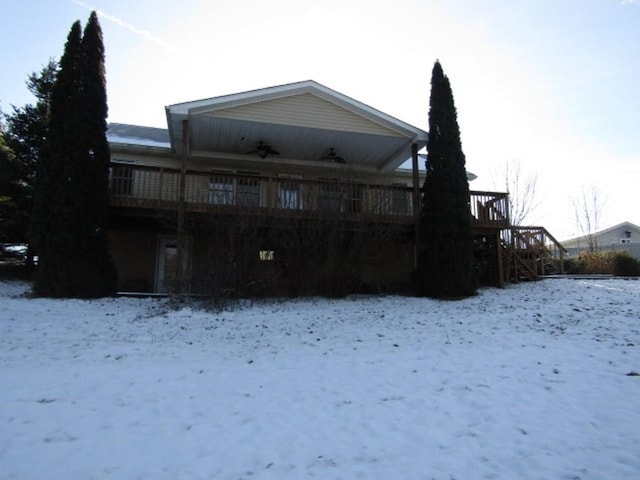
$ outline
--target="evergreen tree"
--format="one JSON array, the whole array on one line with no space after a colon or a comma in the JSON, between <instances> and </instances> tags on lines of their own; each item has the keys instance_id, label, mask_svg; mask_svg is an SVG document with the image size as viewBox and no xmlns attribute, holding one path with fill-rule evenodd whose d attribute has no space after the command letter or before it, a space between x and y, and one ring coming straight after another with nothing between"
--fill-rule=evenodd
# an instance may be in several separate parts
<instances>
[{"instance_id":1,"label":"evergreen tree","mask_svg":"<svg viewBox=\"0 0 640 480\"><path fill-rule=\"evenodd\" d=\"M57 72L58 66L56 60L50 60L39 73L32 73L26 82L28 90L34 95L37 100L35 104L29 104L19 108L13 106L13 113L6 115L6 130L1 133L3 139L6 146L12 153L12 161L7 165L2 167L3 172L9 172L13 175L12 188L12 212L3 223L2 232L7 234L6 225L11 225L11 241L17 243L28 243L28 229L32 207L38 160L47 135L50 99ZM31 264L31 255L28 254L27 262Z\"/></svg>"},{"instance_id":2,"label":"evergreen tree","mask_svg":"<svg viewBox=\"0 0 640 480\"><path fill-rule=\"evenodd\" d=\"M81 136L83 157L80 172L83 180L79 186L81 202L82 234L82 254L79 254L76 272L79 295L92 297L105 295L114 293L116 288L116 269L109 252L107 233L109 198L109 175L110 149L106 138L108 113L104 62L105 58L102 32L96 12L92 12L84 31L81 45L82 57L81 80L82 86L81 95L82 111Z\"/></svg>"},{"instance_id":3,"label":"evergreen tree","mask_svg":"<svg viewBox=\"0 0 640 480\"><path fill-rule=\"evenodd\" d=\"M78 121L73 122L74 116L79 110L78 93L80 89L77 72L79 63L81 42L81 27L79 21L74 23L68 36L55 85L52 92L49 131L39 161L31 229L32 242L38 255L38 266L34 280L34 289L37 294L49 296L74 296L74 287L71 263L77 247L77 228L73 197L77 179L75 164L78 156L77 147L74 141Z\"/></svg>"},{"instance_id":4,"label":"evergreen tree","mask_svg":"<svg viewBox=\"0 0 640 480\"><path fill-rule=\"evenodd\" d=\"M469 190L465 167L465 157L462 150L455 106L449 80L444 74L440 62L436 61L432 72L429 119L429 136L427 146L426 174L423 190L420 230L420 252L416 276L419 294L439 298L460 298L473 295L477 288L477 282L473 248L473 240L469 202Z\"/></svg>"},{"instance_id":5,"label":"evergreen tree","mask_svg":"<svg viewBox=\"0 0 640 480\"><path fill-rule=\"evenodd\" d=\"M6 144L4 135L0 135L0 258L4 258L8 252L5 248L5 243L14 243L19 236L20 222L16 199L19 194L19 187L18 174L14 154ZM0 133L2 133L2 126L0 123Z\"/></svg>"},{"instance_id":6,"label":"evergreen tree","mask_svg":"<svg viewBox=\"0 0 640 480\"><path fill-rule=\"evenodd\" d=\"M34 286L35 293L46 296L75 297L97 297L112 294L115 290L115 268L109 256L106 229L108 201L108 173L109 151L106 139L106 94L104 74L104 53L101 30L94 11L82 37L80 21L74 23L68 36L51 99L50 123L46 142L40 158L31 233L39 257Z\"/></svg>"},{"instance_id":7,"label":"evergreen tree","mask_svg":"<svg viewBox=\"0 0 640 480\"><path fill-rule=\"evenodd\" d=\"M42 69L39 73L31 73L26 83L28 90L34 95L37 100L35 104L28 104L21 108L13 107L13 113L6 116L7 128L5 134L6 143L14 151L19 167L21 177L32 194L34 186L38 159L46 138L48 126L50 99L56 78L58 65L56 61L52 59Z\"/></svg>"}]
</instances>

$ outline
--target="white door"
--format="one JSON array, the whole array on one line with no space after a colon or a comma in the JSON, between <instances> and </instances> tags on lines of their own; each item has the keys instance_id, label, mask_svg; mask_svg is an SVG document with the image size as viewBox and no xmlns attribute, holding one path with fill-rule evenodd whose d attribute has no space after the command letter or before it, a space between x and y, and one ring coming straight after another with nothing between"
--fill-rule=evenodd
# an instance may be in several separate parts
<instances>
[{"instance_id":1,"label":"white door","mask_svg":"<svg viewBox=\"0 0 640 480\"><path fill-rule=\"evenodd\" d=\"M156 281L156 292L161 293L167 293L170 291L171 283L176 277L178 265L177 264L177 240L173 237L160 237L158 245L157 258ZM184 244L183 259L182 266L184 279L188 277L191 253L191 244L190 239L185 239Z\"/></svg>"}]
</instances>

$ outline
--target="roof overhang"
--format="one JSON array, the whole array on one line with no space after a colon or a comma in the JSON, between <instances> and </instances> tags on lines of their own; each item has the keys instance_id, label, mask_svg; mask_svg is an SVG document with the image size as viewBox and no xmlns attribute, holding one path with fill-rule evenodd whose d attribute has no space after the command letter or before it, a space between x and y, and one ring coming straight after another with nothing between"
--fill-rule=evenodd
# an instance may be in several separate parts
<instances>
[{"instance_id":1,"label":"roof overhang","mask_svg":"<svg viewBox=\"0 0 640 480\"><path fill-rule=\"evenodd\" d=\"M313 81L304 81L291 84L167 106L166 111L171 147L176 153L183 152L183 121L188 120L188 151L191 156L215 157L226 155L236 159L246 155L259 160L266 144L279 154L267 155L262 160L270 162L332 162L331 151L348 165L384 172L393 170L410 158L413 144L420 148L426 146L427 136L426 132Z\"/></svg>"}]
</instances>

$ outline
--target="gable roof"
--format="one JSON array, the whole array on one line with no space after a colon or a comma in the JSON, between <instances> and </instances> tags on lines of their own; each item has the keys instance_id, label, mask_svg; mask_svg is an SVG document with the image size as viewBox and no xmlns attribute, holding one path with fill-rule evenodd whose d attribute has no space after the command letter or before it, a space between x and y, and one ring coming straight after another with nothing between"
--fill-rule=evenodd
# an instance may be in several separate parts
<instances>
[{"instance_id":1,"label":"gable roof","mask_svg":"<svg viewBox=\"0 0 640 480\"><path fill-rule=\"evenodd\" d=\"M255 153L258 144L268 145L281 154L277 157L269 157L270 162L286 159L317 161L326 160L331 149L348 163L379 171L391 171L411 157L411 146L414 142L420 148L426 145L427 133L422 130L311 80L207 99L176 104L165 107L172 149L178 153L182 148L182 121L189 120L189 149L191 155L231 154L245 155Z\"/></svg>"},{"instance_id":2,"label":"gable roof","mask_svg":"<svg viewBox=\"0 0 640 480\"><path fill-rule=\"evenodd\" d=\"M151 147L161 147L170 148L169 135L167 129L157 128L118 123L108 123L107 138L108 142L114 144L137 145Z\"/></svg>"},{"instance_id":3,"label":"gable roof","mask_svg":"<svg viewBox=\"0 0 640 480\"><path fill-rule=\"evenodd\" d=\"M640 227L630 222L624 222L593 233L591 236L597 237L624 228L640 233ZM591 235L584 235L576 237L563 241L562 244L567 243L567 244L586 240Z\"/></svg>"}]
</instances>

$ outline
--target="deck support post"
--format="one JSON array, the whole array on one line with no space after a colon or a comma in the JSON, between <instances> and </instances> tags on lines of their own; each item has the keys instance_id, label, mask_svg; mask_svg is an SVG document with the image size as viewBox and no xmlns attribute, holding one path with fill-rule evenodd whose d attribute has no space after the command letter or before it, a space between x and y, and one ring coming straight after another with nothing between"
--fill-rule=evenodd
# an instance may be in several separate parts
<instances>
[{"instance_id":1,"label":"deck support post","mask_svg":"<svg viewBox=\"0 0 640 480\"><path fill-rule=\"evenodd\" d=\"M185 271L184 264L184 251L185 237L184 233L185 227L185 208L186 186L186 165L188 156L189 136L189 123L186 119L182 121L182 139L181 166L179 180L179 193L178 210L176 248L176 267L174 293L180 294L184 293L184 285L185 281L184 276Z\"/></svg>"},{"instance_id":2,"label":"deck support post","mask_svg":"<svg viewBox=\"0 0 640 480\"><path fill-rule=\"evenodd\" d=\"M501 230L495 233L496 250L496 254L498 275L498 288L504 288L505 284L504 257L503 259L503 248L501 240Z\"/></svg>"},{"instance_id":3,"label":"deck support post","mask_svg":"<svg viewBox=\"0 0 640 480\"><path fill-rule=\"evenodd\" d=\"M411 147L413 179L413 205L414 227L414 268L417 268L418 262L420 239L420 217L421 207L420 184L418 158L418 147L417 143L412 143Z\"/></svg>"}]
</instances>

